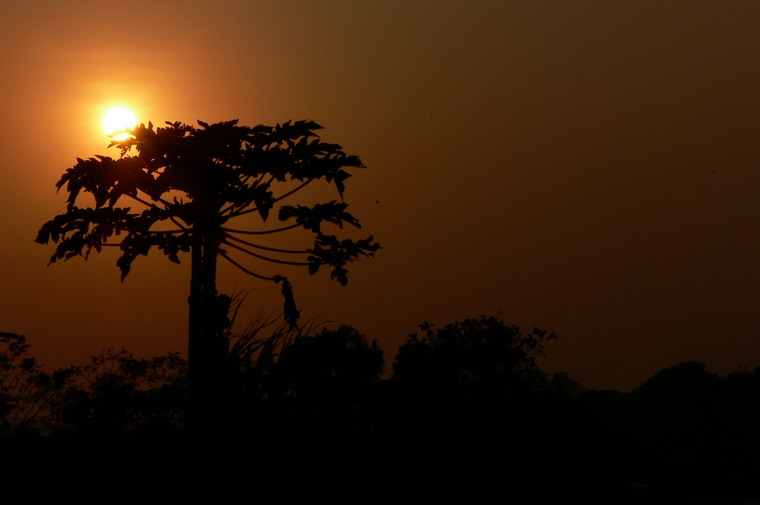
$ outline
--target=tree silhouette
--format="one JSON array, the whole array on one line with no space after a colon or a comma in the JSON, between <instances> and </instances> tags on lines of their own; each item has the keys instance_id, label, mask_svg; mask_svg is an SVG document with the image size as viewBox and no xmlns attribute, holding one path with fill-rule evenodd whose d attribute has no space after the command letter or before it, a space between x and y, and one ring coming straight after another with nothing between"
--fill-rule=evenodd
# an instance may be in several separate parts
<instances>
[{"instance_id":1,"label":"tree silhouette","mask_svg":"<svg viewBox=\"0 0 760 505\"><path fill-rule=\"evenodd\" d=\"M555 334L536 328L524 335L519 327L508 325L498 317L481 316L477 319L467 319L448 324L442 328L436 328L428 322L419 325L423 335L410 334L406 342L400 347L393 366L393 379L419 392L425 399L470 402L500 402L530 391L545 379L545 374L536 366L535 357L543 355L543 342L557 338Z\"/></svg>"},{"instance_id":2,"label":"tree silhouette","mask_svg":"<svg viewBox=\"0 0 760 505\"><path fill-rule=\"evenodd\" d=\"M186 362L176 353L148 358L139 358L125 349L118 350L108 349L90 358L90 362L83 366L73 366L55 371L65 378L50 396L49 402L51 411L52 425L60 429L65 428L101 435L153 430L171 431L182 423L182 401L185 392Z\"/></svg>"},{"instance_id":3,"label":"tree silhouette","mask_svg":"<svg viewBox=\"0 0 760 505\"><path fill-rule=\"evenodd\" d=\"M384 367L384 356L376 341L370 341L360 332L349 326L343 325L335 329L323 328L318 333L297 338L282 350L275 368L273 382L275 388L280 389L281 393L302 402L315 404L323 408L338 400L345 403L366 400L367 391L380 380Z\"/></svg>"},{"instance_id":4,"label":"tree silhouette","mask_svg":"<svg viewBox=\"0 0 760 505\"><path fill-rule=\"evenodd\" d=\"M462 502L487 502L505 493L516 503L541 503L535 490L546 488L544 456L550 453L551 433L558 429L545 396L548 380L535 360L543 354L544 344L557 336L538 328L526 333L517 326L509 325L497 316L458 320L439 328L426 322L400 346L393 365L393 374L390 382L394 411L388 417L402 448L401 457L397 458L402 474L411 476L404 485L416 490L416 501L433 502L445 499ZM407 454L420 456L411 461Z\"/></svg>"},{"instance_id":5,"label":"tree silhouette","mask_svg":"<svg viewBox=\"0 0 760 505\"><path fill-rule=\"evenodd\" d=\"M121 254L117 261L123 281L136 258L157 247L171 262L180 263L179 253L191 253L191 273L189 304L189 380L191 404L209 407L224 350L223 331L229 297L217 297L216 284L217 256L222 258L253 277L279 284L284 298L284 317L291 326L297 326L298 312L288 277L278 274L268 276L245 265L235 254L282 266L303 266L313 275L323 266L331 268L331 277L343 285L347 283L346 265L362 256L372 256L379 246L372 237L356 240L340 238L325 229L330 226L342 228L344 223L360 228L359 221L347 211L343 196L348 168L364 167L357 156L346 155L339 145L322 142L314 132L322 127L311 121L289 121L281 125L246 127L236 120L211 124L198 121L199 128L176 122L155 129L151 123L134 128L131 138L110 143L122 151L119 159L103 156L81 159L64 173L56 187L68 190L67 211L44 224L35 241L45 244L52 240L57 246L50 263L101 251L103 247L119 247ZM310 205L285 205L281 202L319 180L334 186L340 198ZM275 248L265 241L267 235L284 233L301 228L310 234L309 245L300 249ZM239 229L228 227L229 220L250 215L258 216L258 226ZM78 197L87 192L94 198L94 206L78 207ZM262 226L272 220L279 221L273 226ZM127 155L134 148L136 155Z\"/></svg>"},{"instance_id":6,"label":"tree silhouette","mask_svg":"<svg viewBox=\"0 0 760 505\"><path fill-rule=\"evenodd\" d=\"M28 426L34 422L44 409L50 390L49 385L50 377L42 371L42 367L35 358L28 355L29 345L23 335L5 332L0 332L0 433L6 431Z\"/></svg>"}]
</instances>

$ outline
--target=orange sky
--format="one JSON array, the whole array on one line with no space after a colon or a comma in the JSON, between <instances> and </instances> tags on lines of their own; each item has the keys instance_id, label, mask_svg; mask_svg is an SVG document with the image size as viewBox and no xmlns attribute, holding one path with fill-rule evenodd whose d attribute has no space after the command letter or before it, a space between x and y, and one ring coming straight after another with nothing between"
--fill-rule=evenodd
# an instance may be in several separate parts
<instances>
[{"instance_id":1,"label":"orange sky","mask_svg":"<svg viewBox=\"0 0 760 505\"><path fill-rule=\"evenodd\" d=\"M103 110L111 104L131 105L142 121L217 121L237 118L249 125L310 118L326 126L323 138L361 156L367 167L349 180L346 198L354 213L385 247L375 259L353 264L347 289L322 277L290 273L305 317L342 321L381 341L389 362L398 345L423 319L439 323L501 311L508 322L555 331L561 337L548 345L547 369L565 370L588 387L632 388L661 368L686 360L700 360L719 373L760 364L759 304L760 212L760 128L760 2L730 0L719 2L499 1L253 2L219 0L212 2L2 2L0 14L0 330L26 334L36 355L52 367L81 362L104 347L124 347L143 355L185 349L189 265L171 265L162 255L138 260L123 285L112 254L45 267L52 249L32 242L41 223L64 210L64 195L55 196L54 183L76 158L108 153L100 126ZM222 267L220 289L249 291L246 320L280 309L278 289Z\"/></svg>"}]
</instances>

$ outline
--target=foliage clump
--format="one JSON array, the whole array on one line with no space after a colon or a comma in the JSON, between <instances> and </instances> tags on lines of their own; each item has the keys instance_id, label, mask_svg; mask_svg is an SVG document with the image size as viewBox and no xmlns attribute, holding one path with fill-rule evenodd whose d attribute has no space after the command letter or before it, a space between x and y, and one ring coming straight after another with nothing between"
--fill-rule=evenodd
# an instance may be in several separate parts
<instances>
[{"instance_id":1,"label":"foliage clump","mask_svg":"<svg viewBox=\"0 0 760 505\"><path fill-rule=\"evenodd\" d=\"M100 431L117 433L149 429L176 429L182 427L184 420L183 411L186 398L186 382L187 362L176 353L148 358L138 358L125 349L118 350L108 349L92 357L87 365L68 367L58 372L65 373L67 380L57 388L51 403L52 418L59 429L66 427L70 429Z\"/></svg>"},{"instance_id":2,"label":"foliage clump","mask_svg":"<svg viewBox=\"0 0 760 505\"><path fill-rule=\"evenodd\" d=\"M393 378L406 387L416 389L422 396L461 401L500 401L515 397L532 389L543 376L535 361L536 357L543 355L543 343L553 339L556 335L540 329L524 334L519 327L507 324L498 317L483 317L457 321L438 328L427 322L420 325L421 333L412 333L400 348L393 367Z\"/></svg>"},{"instance_id":3,"label":"foliage clump","mask_svg":"<svg viewBox=\"0 0 760 505\"><path fill-rule=\"evenodd\" d=\"M43 371L41 366L34 357L28 356L27 352L30 346L23 335L5 332L0 332L0 430L14 429L27 426L45 410L50 394L51 378Z\"/></svg>"}]
</instances>

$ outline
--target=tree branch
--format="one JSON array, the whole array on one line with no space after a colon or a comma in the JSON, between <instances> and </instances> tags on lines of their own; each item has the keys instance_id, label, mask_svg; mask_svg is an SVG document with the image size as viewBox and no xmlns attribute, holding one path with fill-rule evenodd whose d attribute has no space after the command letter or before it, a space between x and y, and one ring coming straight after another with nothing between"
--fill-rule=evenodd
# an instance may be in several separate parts
<instances>
[{"instance_id":1,"label":"tree branch","mask_svg":"<svg viewBox=\"0 0 760 505\"><path fill-rule=\"evenodd\" d=\"M254 231L238 230L222 227L222 230L229 233L236 233L254 235L259 235L275 233L289 230L301 226L300 224L294 224L282 228L264 231Z\"/></svg>"},{"instance_id":2,"label":"tree branch","mask_svg":"<svg viewBox=\"0 0 760 505\"><path fill-rule=\"evenodd\" d=\"M311 183L313 179L309 179L292 190L272 200L273 204L278 202L284 199L302 189L310 183ZM254 207L254 208L232 213L230 213L229 217L235 217L258 211L258 207ZM224 211L231 210L231 207L229 207ZM271 179L267 183L267 184L271 184Z\"/></svg>"},{"instance_id":3,"label":"tree branch","mask_svg":"<svg viewBox=\"0 0 760 505\"><path fill-rule=\"evenodd\" d=\"M263 246L246 241L228 234L227 238L231 239L237 242L259 249L275 252L291 254L305 254L311 251L305 250L289 250L273 248Z\"/></svg>"},{"instance_id":4,"label":"tree branch","mask_svg":"<svg viewBox=\"0 0 760 505\"><path fill-rule=\"evenodd\" d=\"M284 199L300 190L312 182L315 179L308 179L308 180L301 184L299 186L275 199L274 202L278 202Z\"/></svg>"},{"instance_id":5,"label":"tree branch","mask_svg":"<svg viewBox=\"0 0 760 505\"><path fill-rule=\"evenodd\" d=\"M149 230L145 232L141 232L144 233L156 235L167 234L181 234L188 233L189 230L186 228L182 228L184 229L176 230Z\"/></svg>"},{"instance_id":6,"label":"tree branch","mask_svg":"<svg viewBox=\"0 0 760 505\"><path fill-rule=\"evenodd\" d=\"M235 261L230 258L225 252L219 250L218 254L223 258L244 272L250 275L260 279L270 281L274 281L274 277L268 277L257 274L247 269Z\"/></svg>"},{"instance_id":7,"label":"tree branch","mask_svg":"<svg viewBox=\"0 0 760 505\"><path fill-rule=\"evenodd\" d=\"M143 204L150 208L161 210L158 206L134 195L126 195ZM177 221L175 217L171 216L170 215L169 220L183 231L187 231L187 228ZM160 199L157 201L159 201L167 207L174 207L173 203Z\"/></svg>"},{"instance_id":8,"label":"tree branch","mask_svg":"<svg viewBox=\"0 0 760 505\"><path fill-rule=\"evenodd\" d=\"M130 195L125 193L126 195L144 205L150 208L158 208L156 205L146 201L141 198L140 198L135 195Z\"/></svg>"},{"instance_id":9,"label":"tree branch","mask_svg":"<svg viewBox=\"0 0 760 505\"><path fill-rule=\"evenodd\" d=\"M180 228L182 230L178 230L176 231L181 231L183 232L188 231L188 228L184 226L176 220L176 218L172 216L173 217L169 217L169 220L174 224Z\"/></svg>"},{"instance_id":10,"label":"tree branch","mask_svg":"<svg viewBox=\"0 0 760 505\"><path fill-rule=\"evenodd\" d=\"M225 239L222 243L234 248L254 257L267 261L280 264L289 265L304 266L308 266L311 264L307 262L296 262L281 260L276 259L257 254L244 248L232 243Z\"/></svg>"}]
</instances>

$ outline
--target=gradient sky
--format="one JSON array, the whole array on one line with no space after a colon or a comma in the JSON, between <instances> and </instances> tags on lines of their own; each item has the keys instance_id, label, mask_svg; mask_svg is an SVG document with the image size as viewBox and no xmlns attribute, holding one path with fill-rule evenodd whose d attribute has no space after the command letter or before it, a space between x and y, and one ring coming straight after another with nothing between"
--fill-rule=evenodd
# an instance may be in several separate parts
<instances>
[{"instance_id":1,"label":"gradient sky","mask_svg":"<svg viewBox=\"0 0 760 505\"><path fill-rule=\"evenodd\" d=\"M398 346L424 319L442 325L455 319L500 313L510 323L554 331L561 337L547 346L546 370L564 371L587 387L630 389L660 369L687 360L701 360L718 373L760 365L760 141L760 2L735 0L674 2L586 0L524 1L197 1L67 2L27 0L0 3L0 330L26 334L35 355L51 367L80 363L103 348L124 346L142 356L185 350L189 266L171 264L160 254L138 260L122 285L113 252L46 267L52 249L32 242L41 223L64 210L64 193L56 196L54 182L77 158L110 153L99 123L108 105L129 105L143 122L240 120L249 126L310 118L325 126L322 137L361 157L367 166L347 182L349 207L385 248L375 258L353 264L347 289L322 276L290 273L304 317L349 323L383 346L388 366ZM278 289L222 266L218 279L222 292L249 291L242 323L280 310Z\"/></svg>"}]
</instances>

